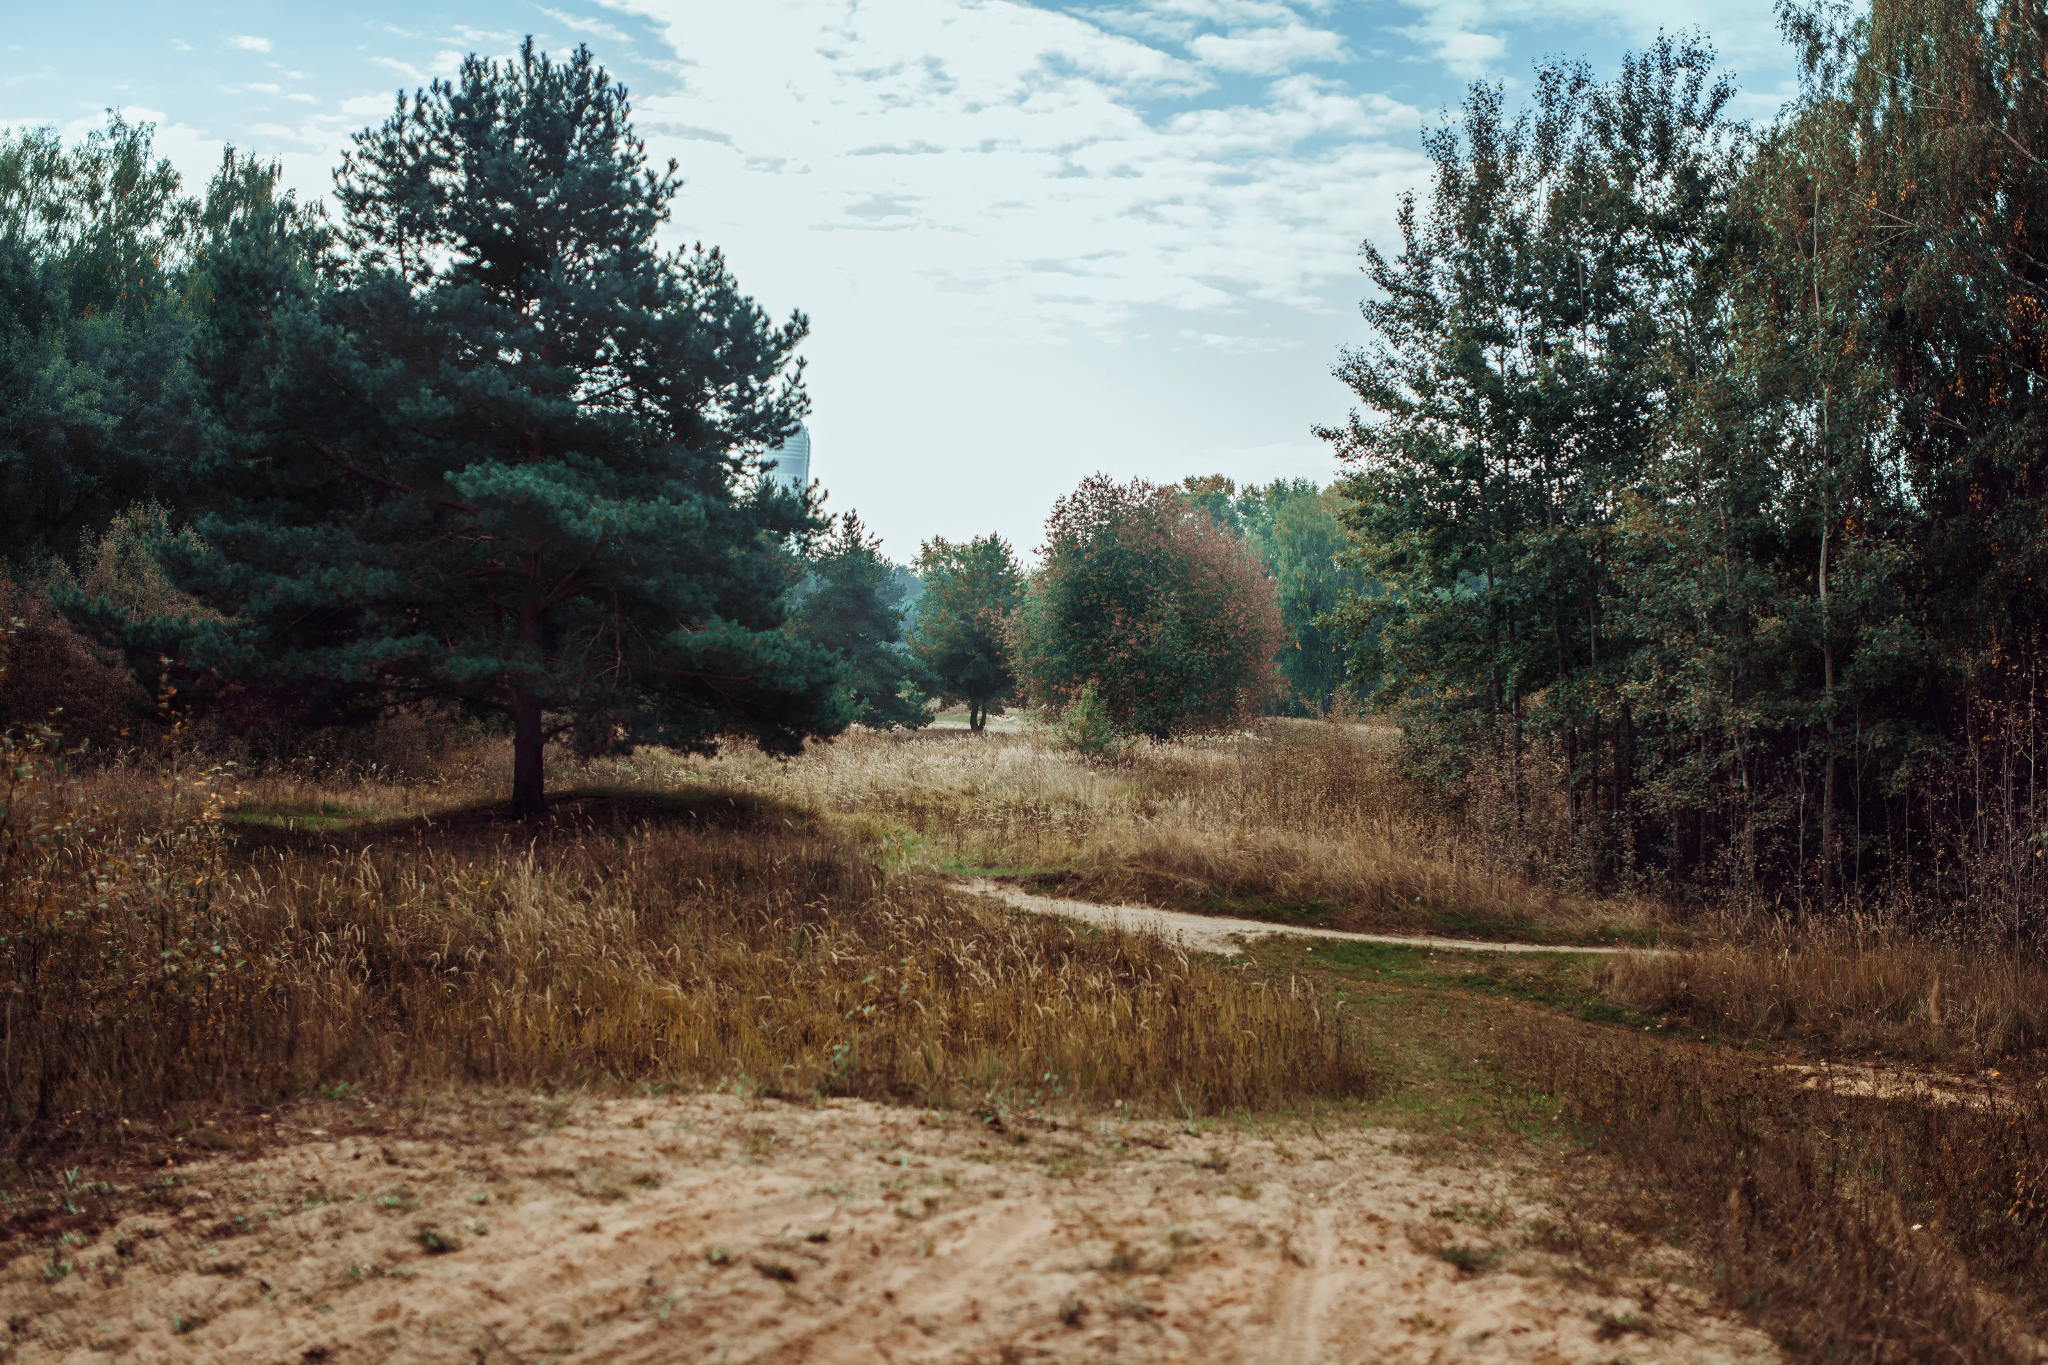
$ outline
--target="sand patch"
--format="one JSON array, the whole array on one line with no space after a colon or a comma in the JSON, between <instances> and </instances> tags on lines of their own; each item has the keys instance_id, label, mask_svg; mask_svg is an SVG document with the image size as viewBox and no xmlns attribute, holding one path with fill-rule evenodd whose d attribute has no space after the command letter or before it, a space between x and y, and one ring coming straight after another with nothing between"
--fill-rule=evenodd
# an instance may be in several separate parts
<instances>
[{"instance_id":1,"label":"sand patch","mask_svg":"<svg viewBox=\"0 0 2048 1365\"><path fill-rule=\"evenodd\" d=\"M1763 1361L1779 1357L1760 1334L1721 1318L1675 1262L1610 1279L1589 1275L1551 1246L1548 1213L1496 1165L1421 1159L1385 1130L1188 1131L1165 1123L990 1121L847 1101L803 1105L694 1095L670 1099L578 1102L559 1126L473 1137L290 1133L257 1154L176 1167L149 1206L56 1252L18 1237L0 1280L15 1360L273 1362L803 1361L1588 1362Z\"/></svg>"}]
</instances>

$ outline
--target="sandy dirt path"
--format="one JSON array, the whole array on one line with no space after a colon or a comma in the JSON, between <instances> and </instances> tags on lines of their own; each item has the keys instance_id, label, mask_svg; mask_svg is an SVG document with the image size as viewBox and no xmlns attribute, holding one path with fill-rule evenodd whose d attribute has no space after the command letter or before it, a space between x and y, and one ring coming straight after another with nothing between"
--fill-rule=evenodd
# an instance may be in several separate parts
<instances>
[{"instance_id":1,"label":"sandy dirt path","mask_svg":"<svg viewBox=\"0 0 2048 1365\"><path fill-rule=\"evenodd\" d=\"M1495 1163L1410 1155L1384 1130L1189 1131L1166 1123L1016 1121L1001 1129L973 1118L848 1101L805 1106L714 1095L579 1104L555 1125L502 1130L491 1136L284 1133L257 1154L177 1167L151 1206L54 1255L16 1240L0 1281L12 1361L338 1362L957 1362L1522 1362L1535 1365L1776 1360L1764 1338L1715 1314L1676 1261L1593 1275L1552 1247L1551 1214Z\"/></svg>"},{"instance_id":2,"label":"sandy dirt path","mask_svg":"<svg viewBox=\"0 0 2048 1365\"><path fill-rule=\"evenodd\" d=\"M1132 904L1113 905L1033 894L988 878L960 878L952 883L967 892L997 898L1010 906L1034 913L1056 915L1175 941L1192 950L1231 956L1241 951L1237 938L1282 935L1485 953L1559 953L1609 955L1624 952L1659 952L1654 949L1545 945L1351 932L1190 913Z\"/></svg>"}]
</instances>

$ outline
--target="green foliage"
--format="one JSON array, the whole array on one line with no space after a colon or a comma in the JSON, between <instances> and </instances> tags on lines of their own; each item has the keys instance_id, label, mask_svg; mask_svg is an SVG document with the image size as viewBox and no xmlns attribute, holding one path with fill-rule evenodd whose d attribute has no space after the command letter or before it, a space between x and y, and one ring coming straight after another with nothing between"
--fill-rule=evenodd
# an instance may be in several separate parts
<instances>
[{"instance_id":1,"label":"green foliage","mask_svg":"<svg viewBox=\"0 0 2048 1365\"><path fill-rule=\"evenodd\" d=\"M1971 905L2008 933L2048 923L2048 868L2036 855L2048 797L2035 776L2048 671L2048 619L2038 587L2048 569L2048 410L2040 377L2048 336L2048 15L2010 0L1878 0L1866 18L1788 8L1785 27L1807 63L1800 99L1754 139L1723 120L1727 93L1702 45L1661 43L1602 84L1573 64L1543 67L1530 113L1511 119L1496 88L1474 87L1461 128L1431 135L1437 178L1427 204L1404 205L1398 254L1366 253L1379 295L1365 307L1377 341L1341 367L1364 410L1332 438L1356 470L1345 484L1355 563L1386 591L1344 608L1358 675L1432 737L1421 747L1460 791L1497 776L1520 856L1539 857L1527 820L1552 820L1549 842L1594 877L1705 881L1756 898L1831 905L1881 890L1891 904Z\"/></svg>"},{"instance_id":2,"label":"green foliage","mask_svg":"<svg viewBox=\"0 0 2048 1365\"><path fill-rule=\"evenodd\" d=\"M1347 557L1348 541L1341 518L1342 498L1334 487L1325 490L1306 480L1277 480L1266 486L1245 489L1235 504L1247 536L1275 580L1285 641L1277 663L1288 688L1285 702L1289 710L1319 715L1333 707L1347 678L1350 652L1334 618L1349 602L1373 595L1367 579Z\"/></svg>"},{"instance_id":3,"label":"green foliage","mask_svg":"<svg viewBox=\"0 0 2048 1365\"><path fill-rule=\"evenodd\" d=\"M868 536L858 517L849 512L839 519L838 528L807 563L808 575L797 591L790 633L840 660L845 701L855 722L875 729L921 728L932 720L924 699L930 681L916 656L902 644L904 587L896 567L879 554L879 541Z\"/></svg>"},{"instance_id":4,"label":"green foliage","mask_svg":"<svg viewBox=\"0 0 2048 1365\"><path fill-rule=\"evenodd\" d=\"M132 501L176 488L188 429L177 366L189 324L181 291L183 268L197 232L199 206L181 194L179 176L153 149L152 128L115 117L68 150L50 129L0 134L0 545L12 560L67 554L80 536Z\"/></svg>"},{"instance_id":5,"label":"green foliage","mask_svg":"<svg viewBox=\"0 0 2048 1365\"><path fill-rule=\"evenodd\" d=\"M1112 724L1124 733L1158 739L1232 727L1264 705L1275 685L1273 658L1283 643L1274 585L1248 546L1173 491L1137 481L1122 486L1096 474L1056 504L1047 529L1043 566L1026 593L1012 632L1018 677L1037 700L1064 710L1092 683Z\"/></svg>"},{"instance_id":6,"label":"green foliage","mask_svg":"<svg viewBox=\"0 0 2048 1365\"><path fill-rule=\"evenodd\" d=\"M1374 416L1325 433L1356 471L1344 482L1356 567L1385 591L1357 597L1342 614L1357 679L1432 735L1420 750L1444 761L1453 779L1477 762L1507 772L1517 839L1526 801L1524 771L1531 727L1562 749L1566 805L1589 825L1611 829L1624 819L1633 775L1627 665L1640 643L1616 605L1619 531L1627 494L1653 464L1679 396L1697 371L1702 340L1713 335L1725 188L1738 141L1722 114L1733 90L1713 77L1710 51L1663 42L1602 86L1579 64L1553 63L1539 70L1534 111L1509 119L1498 87L1474 85L1459 128L1439 127L1424 138L1437 172L1426 210L1410 196L1399 209L1400 252L1364 251L1380 295L1364 306L1377 343L1347 354L1338 371ZM1606 853L1627 860L1626 836L1616 830Z\"/></svg>"},{"instance_id":7,"label":"green foliage","mask_svg":"<svg viewBox=\"0 0 2048 1365\"><path fill-rule=\"evenodd\" d=\"M1054 724L1054 735L1061 746L1090 758L1102 761L1114 761L1123 755L1130 737L1111 715L1096 684L1091 680L1058 712Z\"/></svg>"},{"instance_id":8,"label":"green foliage","mask_svg":"<svg viewBox=\"0 0 2048 1365\"><path fill-rule=\"evenodd\" d=\"M527 47L503 65L476 58L357 137L336 178L342 229L331 238L262 173L231 162L220 179L200 273L208 302L191 347L210 486L202 552L169 556L174 579L222 615L217 621L156 623L183 659L318 720L435 696L506 715L515 732L514 805L524 813L541 809L543 744L565 733L589 749L655 742L702 750L735 733L784 753L846 724L835 660L781 629L787 541L819 527L809 503L750 476L752 455L791 433L806 404L792 353L807 327L800 315L777 328L740 292L717 251L662 253L654 243L679 181L647 163L622 92L582 49L559 65Z\"/></svg>"},{"instance_id":9,"label":"green foliage","mask_svg":"<svg viewBox=\"0 0 2048 1365\"><path fill-rule=\"evenodd\" d=\"M981 732L990 713L998 714L1018 683L1011 659L1008 622L1023 600L1024 576L1007 541L993 534L958 544L937 537L924 543L916 566L925 590L917 604L911 648L933 677L938 693L947 703L963 702L968 706L970 729Z\"/></svg>"},{"instance_id":10,"label":"green foliage","mask_svg":"<svg viewBox=\"0 0 2048 1365\"><path fill-rule=\"evenodd\" d=\"M1223 475L1184 478L1178 490L1183 499L1224 531L1246 537L1275 581L1285 640L1277 662L1284 683L1277 704L1291 714L1320 714L1330 710L1347 678L1349 652L1332 618L1354 598L1368 594L1367 580L1347 559L1348 544L1341 518L1341 500L1334 489L1325 490L1306 479L1282 480L1241 490Z\"/></svg>"}]
</instances>

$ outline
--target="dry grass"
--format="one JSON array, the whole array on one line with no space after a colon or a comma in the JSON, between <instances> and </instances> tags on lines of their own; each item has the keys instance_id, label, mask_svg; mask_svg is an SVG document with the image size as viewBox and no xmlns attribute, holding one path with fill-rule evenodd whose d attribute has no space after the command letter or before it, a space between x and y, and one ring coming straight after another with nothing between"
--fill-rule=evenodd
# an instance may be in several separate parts
<instances>
[{"instance_id":1,"label":"dry grass","mask_svg":"<svg viewBox=\"0 0 2048 1365\"><path fill-rule=\"evenodd\" d=\"M1866 1055L1973 1068L2030 1057L2037 1061L2048 1044L2048 962L2007 950L1968 949L1869 924L1777 924L1746 942L1712 945L1661 957L1630 957L1611 964L1605 986L1610 995L1635 1009L1736 1038L1787 1043L1829 1055Z\"/></svg>"},{"instance_id":2,"label":"dry grass","mask_svg":"<svg viewBox=\"0 0 2048 1365\"><path fill-rule=\"evenodd\" d=\"M33 752L12 755L0 976L8 997L0 1092L8 1123L25 1137L193 1101L263 1100L338 1081L745 1081L757 1087L953 1104L1124 1103L1143 1110L1202 1113L1366 1094L1373 1078L1337 1018L1311 994L1252 982L1156 944L978 907L921 870L885 872L875 839L757 795L697 788L681 799L623 791L566 798L543 830L507 823L490 807L368 822L322 808L359 809L379 793L364 785L326 794L304 816L272 812L244 821L233 845L235 794L222 774L158 782L130 770L75 779Z\"/></svg>"},{"instance_id":3,"label":"dry grass","mask_svg":"<svg viewBox=\"0 0 2048 1365\"><path fill-rule=\"evenodd\" d=\"M1397 772L1398 733L1387 726L1266 721L1258 732L1204 743L1139 746L1118 766L1092 765L1034 734L853 734L793 764L740 753L706 762L647 757L626 766L641 776L728 782L909 832L913 855L947 867L1028 875L1041 889L1096 900L1123 900L1360 930L1449 932L1481 937L1539 936L1563 940L1652 934L1669 924L1660 906L1640 899L1590 897L1501 874L1470 853L1454 823L1429 810Z\"/></svg>"},{"instance_id":4,"label":"dry grass","mask_svg":"<svg viewBox=\"0 0 2048 1365\"><path fill-rule=\"evenodd\" d=\"M941 868L1001 868L1095 896L1357 926L1555 934L1672 932L1657 906L1578 897L1497 874L1399 781L1387 731L1308 723L1217 743L1144 749L1122 766L1096 769L1025 735L854 735L790 763L739 753L709 761L659 754L557 769L558 781L585 783L538 829L496 815L506 756L497 744L457 745L411 768L366 749L351 761L274 767L258 778L117 768L70 778L32 747L11 752L0 852L0 984L7 992L0 1104L23 1142L193 1103L270 1099L342 1082L695 1083L981 1107L1066 1103L1193 1115L1379 1094L1390 1083L1362 1060L1362 1027L1282 970L1223 969L1156 945L992 909L946 891ZM2025 1079L1989 1105L1930 1106L1797 1089L1764 1056L1663 1042L1524 1002L1484 1016L1456 1055L1499 1062L1489 1106L1522 1130L1563 1131L1612 1160L1570 1164L1596 1217L1694 1246L1731 1302L1751 1309L1799 1351L1828 1359L1998 1361L2030 1358L2014 1319L2048 1315L2048 1094ZM2048 972L2034 960L1931 943L1898 931L1781 928L1597 969L1610 1000L1733 1039L1979 1065L2041 1048ZM1435 1017L1434 986L1400 987L1399 1009Z\"/></svg>"},{"instance_id":5,"label":"dry grass","mask_svg":"<svg viewBox=\"0 0 2048 1365\"><path fill-rule=\"evenodd\" d=\"M1578 1166L1580 1206L1607 1223L1687 1247L1712 1269L1725 1299L1754 1313L1795 1353L1821 1360L2003 1362L2038 1361L2038 1345L2020 1324L2048 1314L2048 1091L2030 1090L1991 1105L1921 1105L1790 1086L1763 1057L1544 1024L1507 1033L1501 1061L1515 1097L1539 1096L1544 1121L1560 1106L1566 1125L1613 1163Z\"/></svg>"}]
</instances>

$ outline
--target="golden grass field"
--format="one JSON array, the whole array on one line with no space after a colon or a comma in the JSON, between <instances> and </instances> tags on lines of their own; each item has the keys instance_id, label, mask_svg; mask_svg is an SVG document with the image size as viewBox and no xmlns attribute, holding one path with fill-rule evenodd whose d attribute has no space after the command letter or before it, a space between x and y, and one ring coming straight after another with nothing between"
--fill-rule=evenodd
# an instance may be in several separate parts
<instances>
[{"instance_id":1,"label":"golden grass field","mask_svg":"<svg viewBox=\"0 0 2048 1365\"><path fill-rule=\"evenodd\" d=\"M1634 1359L1707 1359L1711 1313L1735 1314L1796 1357L2022 1361L2048 1318L2048 1094L2040 1086L2048 972L2036 957L1916 938L1883 922L1800 927L1576 890L1509 872L1400 777L1399 733L1386 725L1283 721L1213 742L1140 748L1111 766L1066 754L1039 732L854 734L788 762L743 752L553 761L554 811L523 825L499 813L508 755L496 740L400 721L348 751L253 770L198 751L75 771L29 741L9 752L4 828L6 1220L24 1360L86 1266L114 1287L150 1284L112 1246L180 1168L293 1159L316 1115L387 1136L524 1101L724 1092L754 1105L879 1103L981 1123L1158 1124L1196 1139L1237 1127L1394 1135L1426 1158L1512 1176L1528 1206L1494 1241L1544 1247L1546 1274L1704 1294L1687 1315L1644 1316ZM1297 924L1556 944L1660 944L1658 955L1497 957L1327 940L1261 939L1228 960L1002 908L952 884L959 874L1001 876L1031 890ZM1936 1077L1953 1104L1812 1079L1821 1060ZM1456 1286L1516 1262L1444 1244L1423 1257ZM154 1357L204 1359L204 1331ZM1380 1139L1346 1148L1366 1180Z\"/></svg>"}]
</instances>

